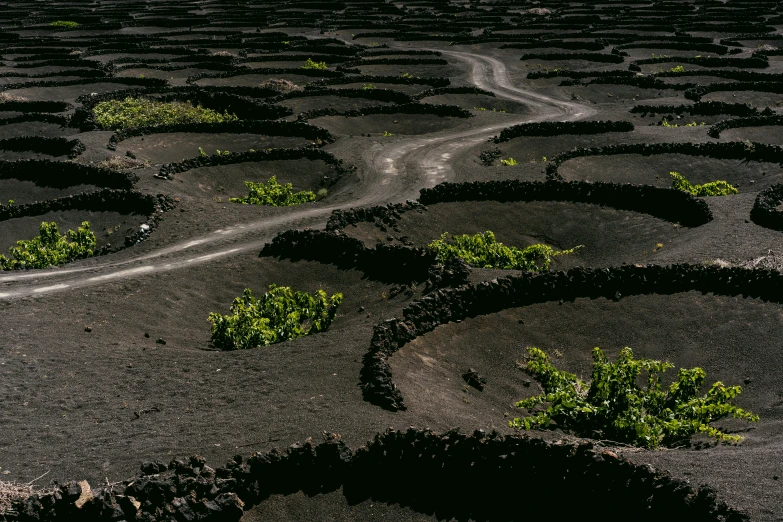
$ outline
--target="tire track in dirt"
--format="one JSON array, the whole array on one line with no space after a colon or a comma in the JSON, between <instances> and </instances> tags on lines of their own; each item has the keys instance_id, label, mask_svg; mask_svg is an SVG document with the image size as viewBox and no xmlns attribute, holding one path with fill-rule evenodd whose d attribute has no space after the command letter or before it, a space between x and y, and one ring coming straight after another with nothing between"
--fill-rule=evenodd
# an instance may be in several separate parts
<instances>
[{"instance_id":1,"label":"tire track in dirt","mask_svg":"<svg viewBox=\"0 0 783 522\"><path fill-rule=\"evenodd\" d=\"M139 277L153 273L179 269L249 250L259 250L279 232L294 228L322 228L326 219L334 210L383 204L417 198L419 190L454 178L450 161L458 151L485 141L487 137L510 125L551 120L567 121L581 119L595 114L595 110L579 104L559 100L512 85L505 64L495 58L471 53L441 50L440 52L461 62L470 68L470 79L475 86L527 106L530 113L519 118L463 131L444 132L426 137L417 137L396 141L386 146L367 150L363 155L364 167L358 189L359 197L343 204L313 208L299 208L288 214L240 224L210 232L197 239L191 239L125 260L117 261L108 256L89 267L22 271L0 275L0 299L5 300L97 285L110 281Z\"/></svg>"}]
</instances>

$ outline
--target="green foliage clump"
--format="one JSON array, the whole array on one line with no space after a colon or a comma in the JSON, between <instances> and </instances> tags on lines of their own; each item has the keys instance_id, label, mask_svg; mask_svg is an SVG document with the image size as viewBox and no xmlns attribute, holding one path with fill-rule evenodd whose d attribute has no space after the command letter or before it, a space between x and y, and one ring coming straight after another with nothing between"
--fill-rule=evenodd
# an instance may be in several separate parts
<instances>
[{"instance_id":1,"label":"green foliage clump","mask_svg":"<svg viewBox=\"0 0 783 522\"><path fill-rule=\"evenodd\" d=\"M668 70L672 73L682 73L686 72L684 66L680 65L673 67Z\"/></svg>"},{"instance_id":2,"label":"green foliage clump","mask_svg":"<svg viewBox=\"0 0 783 522\"><path fill-rule=\"evenodd\" d=\"M97 103L93 109L96 123L103 128L115 130L147 126L190 123L219 123L237 120L236 116L226 112L222 114L212 110L193 105L188 102L161 102L140 98L127 97L123 100L113 100Z\"/></svg>"},{"instance_id":3,"label":"green foliage clump","mask_svg":"<svg viewBox=\"0 0 783 522\"><path fill-rule=\"evenodd\" d=\"M49 24L51 27L74 28L79 26L80 25L76 22L72 21L64 21L60 20L58 21L54 21Z\"/></svg>"},{"instance_id":4,"label":"green foliage clump","mask_svg":"<svg viewBox=\"0 0 783 522\"><path fill-rule=\"evenodd\" d=\"M436 252L438 261L444 263L455 258L460 258L469 265L481 268L512 269L531 271L548 270L553 257L571 254L583 247L581 245L568 250L556 251L547 245L535 244L522 249L514 247L508 247L497 241L493 232L488 231L471 236L467 235L452 236L453 242L447 242L448 233L444 233L440 238L430 243L428 247Z\"/></svg>"},{"instance_id":5,"label":"green foliage clump","mask_svg":"<svg viewBox=\"0 0 783 522\"><path fill-rule=\"evenodd\" d=\"M75 231L69 229L65 235L60 234L56 222L42 222L39 228L39 236L29 240L18 240L16 246L10 248L10 259L0 254L0 269L5 270L33 268L44 268L69 262L74 260L92 256L96 248L96 235L90 231L90 223L86 221Z\"/></svg>"},{"instance_id":6,"label":"green foliage clump","mask_svg":"<svg viewBox=\"0 0 783 522\"><path fill-rule=\"evenodd\" d=\"M530 347L525 369L539 380L545 393L519 402L515 406L529 411L532 415L510 421L510 426L518 429L549 428L553 422L557 427L584 435L651 448L671 445L685 441L695 434L704 434L719 441L734 443L741 442L742 437L725 433L709 424L728 416L753 422L758 421L758 416L736 406L731 401L742 392L740 386L725 387L721 382L714 383L707 393L700 396L699 391L707 375L702 368L679 369L677 379L665 390L661 385L661 374L674 367L671 363L648 359L635 359L632 350L626 347L620 353L617 363L611 363L600 348L594 348L592 379L588 384L574 375L557 369L541 349ZM646 372L646 387L641 387L636 383ZM534 408L545 404L545 410L533 412Z\"/></svg>"},{"instance_id":7,"label":"green foliage clump","mask_svg":"<svg viewBox=\"0 0 783 522\"><path fill-rule=\"evenodd\" d=\"M309 58L305 62L301 67L303 69L326 70L328 67L325 62L316 62Z\"/></svg>"},{"instance_id":8,"label":"green foliage clump","mask_svg":"<svg viewBox=\"0 0 783 522\"><path fill-rule=\"evenodd\" d=\"M672 188L690 193L696 196L724 196L738 193L738 190L727 182L722 180L706 183L702 185L693 185L683 176L677 172L669 172L672 179Z\"/></svg>"},{"instance_id":9,"label":"green foliage clump","mask_svg":"<svg viewBox=\"0 0 783 522\"><path fill-rule=\"evenodd\" d=\"M519 162L512 157L511 157L507 159L501 159L501 165L506 166L516 166Z\"/></svg>"},{"instance_id":10,"label":"green foliage clump","mask_svg":"<svg viewBox=\"0 0 783 522\"><path fill-rule=\"evenodd\" d=\"M369 84L363 84L362 89L365 90L372 90L376 89L376 86L373 84L367 83Z\"/></svg>"},{"instance_id":11,"label":"green foliage clump","mask_svg":"<svg viewBox=\"0 0 783 522\"><path fill-rule=\"evenodd\" d=\"M278 286L271 284L268 292L260 298L255 298L250 289L245 289L242 296L235 299L231 307L231 315L222 315L218 313L210 313L208 319L212 324L212 342L216 347L226 350L246 349L269 345L324 331L330 326L344 297L340 292L328 297L324 290L319 290L313 295L306 292L294 291L289 287Z\"/></svg>"},{"instance_id":12,"label":"green foliage clump","mask_svg":"<svg viewBox=\"0 0 783 522\"><path fill-rule=\"evenodd\" d=\"M277 183L276 176L272 176L267 183L246 181L244 183L249 192L247 197L239 198L230 198L230 202L245 204L276 206L291 206L314 201L317 195L311 191L294 192L292 184L289 183L284 185Z\"/></svg>"}]
</instances>

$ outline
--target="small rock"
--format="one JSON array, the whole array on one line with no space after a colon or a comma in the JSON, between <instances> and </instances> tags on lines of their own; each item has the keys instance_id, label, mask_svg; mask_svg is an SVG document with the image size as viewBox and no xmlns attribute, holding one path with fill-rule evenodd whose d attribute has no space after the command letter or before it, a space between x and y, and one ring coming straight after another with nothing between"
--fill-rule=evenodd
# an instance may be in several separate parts
<instances>
[{"instance_id":1,"label":"small rock","mask_svg":"<svg viewBox=\"0 0 783 522\"><path fill-rule=\"evenodd\" d=\"M483 392L486 382L486 378L480 376L476 370L471 368L464 373L462 377L467 383L469 385Z\"/></svg>"},{"instance_id":2,"label":"small rock","mask_svg":"<svg viewBox=\"0 0 783 522\"><path fill-rule=\"evenodd\" d=\"M92 328L88 326L87 325L84 329L85 332L91 332L92 330Z\"/></svg>"},{"instance_id":3,"label":"small rock","mask_svg":"<svg viewBox=\"0 0 783 522\"><path fill-rule=\"evenodd\" d=\"M753 381L748 377L746 377L743 381L745 385L747 385L751 383Z\"/></svg>"},{"instance_id":4,"label":"small rock","mask_svg":"<svg viewBox=\"0 0 783 522\"><path fill-rule=\"evenodd\" d=\"M81 509L84 505L93 500L93 496L91 488L87 480L78 482L78 484L81 489L81 493L79 497L74 504L77 509Z\"/></svg>"},{"instance_id":5,"label":"small rock","mask_svg":"<svg viewBox=\"0 0 783 522\"><path fill-rule=\"evenodd\" d=\"M166 345L166 341L162 338L159 338L155 340L156 344L165 345Z\"/></svg>"},{"instance_id":6,"label":"small rock","mask_svg":"<svg viewBox=\"0 0 783 522\"><path fill-rule=\"evenodd\" d=\"M360 306L358 310L359 313L364 312L365 308L364 306Z\"/></svg>"},{"instance_id":7,"label":"small rock","mask_svg":"<svg viewBox=\"0 0 783 522\"><path fill-rule=\"evenodd\" d=\"M147 332L145 332L144 335L145 338L149 338L150 336L151 335Z\"/></svg>"}]
</instances>

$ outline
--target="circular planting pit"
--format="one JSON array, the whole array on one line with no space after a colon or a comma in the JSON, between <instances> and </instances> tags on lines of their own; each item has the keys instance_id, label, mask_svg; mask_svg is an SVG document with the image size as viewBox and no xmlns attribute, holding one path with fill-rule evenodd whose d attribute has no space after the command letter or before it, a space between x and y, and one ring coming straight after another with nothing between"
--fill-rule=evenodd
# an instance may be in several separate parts
<instances>
[{"instance_id":1,"label":"circular planting pit","mask_svg":"<svg viewBox=\"0 0 783 522\"><path fill-rule=\"evenodd\" d=\"M719 159L679 154L658 154L647 156L635 154L582 157L571 159L560 165L558 172L566 180L600 181L609 182L642 184L660 187L671 187L671 177L668 173L677 171L693 184L702 184L718 180L726 181L743 193L754 193L781 181L783 177L783 171L778 164L765 162L745 162L734 159ZM675 132L679 129L665 129Z\"/></svg>"},{"instance_id":2,"label":"circular planting pit","mask_svg":"<svg viewBox=\"0 0 783 522\"><path fill-rule=\"evenodd\" d=\"M41 121L23 121L16 123L8 123L0 119L0 140L12 138L20 136L31 136L29 135L51 138L69 136L73 134L74 130L57 123L49 123ZM11 122L14 116L8 118Z\"/></svg>"},{"instance_id":3,"label":"circular planting pit","mask_svg":"<svg viewBox=\"0 0 783 522\"><path fill-rule=\"evenodd\" d=\"M639 134L631 132L612 132L608 133L583 135L535 136L521 136L495 145L491 144L481 144L473 149L477 151L498 148L501 152L500 156L493 162L493 166L502 166L499 160L513 158L519 162L521 167L528 166L542 168L546 166L544 158L550 159L560 152L570 150L576 147L597 147L609 143L643 143L646 138ZM512 172L517 167L511 168L503 167Z\"/></svg>"},{"instance_id":4,"label":"circular planting pit","mask_svg":"<svg viewBox=\"0 0 783 522\"><path fill-rule=\"evenodd\" d=\"M319 77L296 74L296 69L291 68L291 72L261 73L250 73L246 72L225 78L202 78L192 82L193 85L208 86L235 87L257 87L267 80L276 79L282 79L290 81L298 85L302 86L320 79Z\"/></svg>"},{"instance_id":5,"label":"circular planting pit","mask_svg":"<svg viewBox=\"0 0 783 522\"><path fill-rule=\"evenodd\" d=\"M282 160L249 162L198 168L177 174L174 179L177 191L195 198L205 198L227 202L230 197L246 197L249 191L243 182L247 181L265 183L274 175L280 184L292 183L294 191L312 191L317 193L321 188L331 187L338 177L334 169L322 160L296 159L298 160ZM240 207L248 207L243 205L230 204Z\"/></svg>"},{"instance_id":6,"label":"circular planting pit","mask_svg":"<svg viewBox=\"0 0 783 522\"><path fill-rule=\"evenodd\" d=\"M752 142L764 143L774 145L778 145L783 144L783 125L748 127L728 129L720 133L722 139L734 141L743 141L748 140Z\"/></svg>"},{"instance_id":7,"label":"circular planting pit","mask_svg":"<svg viewBox=\"0 0 783 522\"><path fill-rule=\"evenodd\" d=\"M344 112L365 109L369 107L384 106L394 105L392 102L388 102L357 98L350 98L342 96L330 96L326 96L308 97L304 97L288 99L278 102L278 104L289 108L296 114L309 111L322 109L328 107L339 112Z\"/></svg>"},{"instance_id":8,"label":"circular planting pit","mask_svg":"<svg viewBox=\"0 0 783 522\"><path fill-rule=\"evenodd\" d=\"M417 84L412 84L408 85L400 83L387 83L376 81L370 81L368 82L344 83L332 85L326 85L325 88L330 89L361 89L368 83L374 85L377 89L381 89L395 91L410 95L414 95L429 89L429 85Z\"/></svg>"},{"instance_id":9,"label":"circular planting pit","mask_svg":"<svg viewBox=\"0 0 783 522\"><path fill-rule=\"evenodd\" d=\"M103 189L99 191L74 193L60 198L18 204L15 202L0 206L0 253L5 253L20 240L29 240L37 237L42 222L53 222L57 223L60 234L65 234L67 230L75 230L85 221L89 222L91 231L96 235L97 245L96 255L112 252L134 244L148 237L159 221L164 211L173 207L173 201L163 196L152 196L128 190Z\"/></svg>"},{"instance_id":10,"label":"circular planting pit","mask_svg":"<svg viewBox=\"0 0 783 522\"><path fill-rule=\"evenodd\" d=\"M311 140L301 137L267 136L260 134L198 133L175 132L171 133L151 134L145 136L131 137L119 142L116 149L118 154L123 155L130 150L139 160L148 160L153 164L174 162L200 155L199 146L209 155L215 154L217 150L235 152L245 152L251 149L258 150L265 150L271 148L293 148L300 147L310 144Z\"/></svg>"},{"instance_id":11,"label":"circular planting pit","mask_svg":"<svg viewBox=\"0 0 783 522\"><path fill-rule=\"evenodd\" d=\"M360 238L370 247L379 241L385 242L390 235L414 246L423 247L447 232L454 235L483 233L488 230L494 232L497 240L508 246L524 247L542 242L558 250L569 249L581 244L585 247L573 254L554 258L552 269L561 269L579 265L596 266L607 266L623 262L634 263L654 261L659 245L677 241L684 230L673 226L671 222L646 214L600 206L596 204L555 201L522 201L510 202L488 201L465 201L430 204L425 212L407 212L394 224L394 231L384 231L370 223L361 223L355 228L350 226L344 230L350 236Z\"/></svg>"},{"instance_id":12,"label":"circular planting pit","mask_svg":"<svg viewBox=\"0 0 783 522\"><path fill-rule=\"evenodd\" d=\"M727 103L735 103L739 101L753 105L755 107L765 107L780 108L783 103L783 94L779 93L771 93L755 91L720 91L718 92L711 92L701 97L701 101L717 101Z\"/></svg>"},{"instance_id":13,"label":"circular planting pit","mask_svg":"<svg viewBox=\"0 0 783 522\"><path fill-rule=\"evenodd\" d=\"M20 88L7 91L9 94L26 98L32 101L51 101L55 100L76 103L77 98L93 93L104 94L127 88L127 86L119 83L104 82L96 81L95 83L71 85ZM43 80L50 80L46 78Z\"/></svg>"},{"instance_id":14,"label":"circular planting pit","mask_svg":"<svg viewBox=\"0 0 783 522\"><path fill-rule=\"evenodd\" d=\"M420 135L455 128L465 120L461 118L423 114L421 115L415 114L395 113L397 114L375 114L354 117L338 116L328 116L308 120L313 125L324 128L335 134L350 135L359 135L363 134L382 135L386 132L396 135Z\"/></svg>"},{"instance_id":15,"label":"circular planting pit","mask_svg":"<svg viewBox=\"0 0 783 522\"><path fill-rule=\"evenodd\" d=\"M16 245L17 240L29 240L39 235L39 228L42 222L57 222L60 234L65 234L67 230L77 230L83 221L88 221L90 225L90 230L95 234L97 242L97 248L125 246L125 237L138 231L141 224L146 222L147 215L139 214L129 214L107 211L100 212L85 210L63 210L32 216L28 216L0 221L0 253L7 256L9 248Z\"/></svg>"},{"instance_id":16,"label":"circular planting pit","mask_svg":"<svg viewBox=\"0 0 783 522\"><path fill-rule=\"evenodd\" d=\"M436 104L455 105L465 109L473 111L477 110L496 111L517 114L525 114L529 112L525 105L503 98L490 96L479 94L441 94L439 95L424 97L419 100L423 103Z\"/></svg>"},{"instance_id":17,"label":"circular planting pit","mask_svg":"<svg viewBox=\"0 0 783 522\"><path fill-rule=\"evenodd\" d=\"M780 304L739 296L721 296L691 291L671 294L632 295L615 300L600 297L538 303L465 319L458 323L444 324L403 346L390 360L391 372L408 408L424 416L425 421L455 423L470 418L477 424L504 426L509 417L523 416L525 412L514 407L515 402L542 393L534 378L517 368L516 363L527 359L526 347L535 346L547 353L555 366L589 380L592 367L591 349L598 345L612 361L624 346L632 347L635 356L670 361L677 368L702 367L707 373L707 386L718 380L728 385L744 385L737 404L761 416L761 423L750 425L729 419L716 423L729 430L742 430L750 445L767 440L779 415L773 406L775 391L783 384L783 372L769 370L779 367L783 353L775 339L783 333L783 310ZM475 368L487 381L483 391L467 387L462 376L468 368Z\"/></svg>"}]
</instances>

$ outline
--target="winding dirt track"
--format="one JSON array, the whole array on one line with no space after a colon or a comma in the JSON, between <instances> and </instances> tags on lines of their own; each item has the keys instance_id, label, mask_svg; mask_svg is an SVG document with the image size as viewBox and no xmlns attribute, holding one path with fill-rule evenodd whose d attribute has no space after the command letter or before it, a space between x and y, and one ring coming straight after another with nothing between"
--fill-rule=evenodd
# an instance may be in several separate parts
<instances>
[{"instance_id":1,"label":"winding dirt track","mask_svg":"<svg viewBox=\"0 0 783 522\"><path fill-rule=\"evenodd\" d=\"M466 131L446 132L396 141L388 145L368 150L363 157L365 164L361 170L358 197L344 204L314 208L298 207L285 215L240 224L208 233L199 239L182 242L122 261L113 260L111 256L101 258L96 265L80 268L66 268L17 272L0 276L0 299L5 300L101 284L107 281L137 277L146 274L181 268L248 250L258 250L279 232L294 228L320 228L332 211L346 208L377 205L417 198L419 190L454 178L450 160L458 150L485 141L487 137L510 125L548 120L577 120L592 115L596 111L583 105L558 100L513 86L509 80L505 65L497 59L470 53L440 50L441 52L471 67L471 82L477 87L493 92L497 96L525 104L531 113L519 118Z\"/></svg>"}]
</instances>

